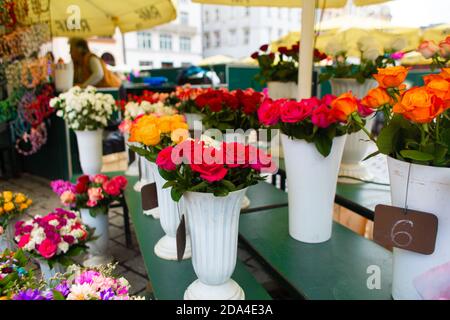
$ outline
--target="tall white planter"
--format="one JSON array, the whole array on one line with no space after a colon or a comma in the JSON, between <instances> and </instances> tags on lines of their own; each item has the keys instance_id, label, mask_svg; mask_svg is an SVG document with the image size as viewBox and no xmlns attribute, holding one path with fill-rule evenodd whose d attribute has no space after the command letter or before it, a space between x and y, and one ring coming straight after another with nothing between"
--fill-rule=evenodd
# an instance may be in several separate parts
<instances>
[{"instance_id":1,"label":"tall white planter","mask_svg":"<svg viewBox=\"0 0 450 320\"><path fill-rule=\"evenodd\" d=\"M109 225L108 214L98 214L94 217L90 216L89 209L80 209L81 217L83 223L92 229L95 228L94 237L98 238L87 243L88 249L88 259L84 261L83 265L87 267L91 267L96 266L107 264L113 261L112 256L108 253L109 235Z\"/></svg>"},{"instance_id":2,"label":"tall white planter","mask_svg":"<svg viewBox=\"0 0 450 320\"><path fill-rule=\"evenodd\" d=\"M155 173L155 180L157 189L158 203L161 226L165 233L165 236L158 241L154 249L155 254L162 259L169 260L177 260L177 252L176 235L177 229L180 223L181 214L187 212L183 198L178 202L174 201L171 196L171 188L162 188L166 182L158 173L156 164L150 163ZM189 235L187 235L185 252L183 258L188 260L191 256L191 244Z\"/></svg>"},{"instance_id":3,"label":"tall white planter","mask_svg":"<svg viewBox=\"0 0 450 320\"><path fill-rule=\"evenodd\" d=\"M97 174L101 172L102 164L103 147L102 142L103 132L102 128L97 130L89 131L75 131L77 137L77 141L80 161L82 170L84 174L91 175Z\"/></svg>"},{"instance_id":4,"label":"tall white planter","mask_svg":"<svg viewBox=\"0 0 450 320\"><path fill-rule=\"evenodd\" d=\"M2 235L0 235L0 253L7 249L11 250L15 250L16 245L14 241L15 231L15 226L16 222L20 219L17 217L15 218L10 220Z\"/></svg>"},{"instance_id":5,"label":"tall white planter","mask_svg":"<svg viewBox=\"0 0 450 320\"><path fill-rule=\"evenodd\" d=\"M362 161L367 155L370 144L368 137L364 132L360 131L359 132L348 135L345 147L339 174L341 176L346 176L364 180L369 180L373 178L373 176L368 169L366 165ZM369 90L378 86L377 81L370 79L366 80L363 84L358 83L355 79L331 79L332 94L338 96L344 93L351 91L357 98L361 99L366 96ZM361 183L357 180L341 178L338 182L347 183ZM366 129L371 131L374 123L374 119L369 119L366 124Z\"/></svg>"},{"instance_id":6,"label":"tall white planter","mask_svg":"<svg viewBox=\"0 0 450 320\"><path fill-rule=\"evenodd\" d=\"M143 176L145 177L143 182L142 183L143 186L147 184L150 184L155 182L155 175L159 176L158 167L148 160L144 158L142 158L142 160L144 164L144 169ZM159 207L153 209L144 211L142 212L146 215L151 216L155 219L159 219L160 218L160 214Z\"/></svg>"},{"instance_id":7,"label":"tall white planter","mask_svg":"<svg viewBox=\"0 0 450 320\"><path fill-rule=\"evenodd\" d=\"M66 272L66 268L62 265L58 263L54 264L53 264L52 268L51 268L46 260L43 260L39 259L39 264L41 272L42 277L45 282L49 283L50 280L57 274L62 274Z\"/></svg>"},{"instance_id":8,"label":"tall white planter","mask_svg":"<svg viewBox=\"0 0 450 320\"><path fill-rule=\"evenodd\" d=\"M232 193L225 197L216 197L212 194L206 193L187 192L184 196L187 208L187 219L191 233L192 247L192 259L194 270L198 278L187 289L184 296L184 300L242 300L246 298L242 289L231 277L234 271L236 263L240 206L246 190L241 190Z\"/></svg>"},{"instance_id":9,"label":"tall white planter","mask_svg":"<svg viewBox=\"0 0 450 320\"><path fill-rule=\"evenodd\" d=\"M298 99L298 87L296 83L294 82L285 82L275 81L271 81L267 83L269 97L273 99L284 99L282 98L291 99Z\"/></svg>"},{"instance_id":10,"label":"tall white planter","mask_svg":"<svg viewBox=\"0 0 450 320\"><path fill-rule=\"evenodd\" d=\"M133 187L136 192L140 192L143 186L144 186L155 181L154 180L151 170L149 168L148 160L144 157L137 155L136 154L138 165L138 172L139 180Z\"/></svg>"},{"instance_id":11,"label":"tall white planter","mask_svg":"<svg viewBox=\"0 0 450 320\"><path fill-rule=\"evenodd\" d=\"M321 243L327 241L331 238L333 215L334 201L339 168L346 139L346 136L337 137L333 140L333 144L331 152L327 158L323 157L317 150L313 143L309 143L304 140L292 139L282 133L282 141L285 152L285 161L288 187L289 215L289 233L291 237L299 241L307 243Z\"/></svg>"},{"instance_id":12,"label":"tall white planter","mask_svg":"<svg viewBox=\"0 0 450 320\"><path fill-rule=\"evenodd\" d=\"M137 156L136 154L135 160L130 164L129 165L125 173L128 176L138 176L139 174L139 170L138 165ZM129 137L129 133L124 133L125 150L126 152L128 162L127 163L129 162L129 147L128 143Z\"/></svg>"},{"instance_id":13,"label":"tall white planter","mask_svg":"<svg viewBox=\"0 0 450 320\"><path fill-rule=\"evenodd\" d=\"M450 240L450 213L449 209L450 189L450 168L441 168L411 164L388 157L388 164L391 187L391 195L392 205L403 208L405 204L406 192L408 176L408 170L410 170L410 175L407 202L408 209L434 213L438 218L438 230L435 251L432 255L425 255L404 250L398 248L394 248L393 253L393 282L392 295L394 299L422 299L413 285L414 279L433 268L446 263L450 261L450 252L449 248Z\"/></svg>"}]
</instances>

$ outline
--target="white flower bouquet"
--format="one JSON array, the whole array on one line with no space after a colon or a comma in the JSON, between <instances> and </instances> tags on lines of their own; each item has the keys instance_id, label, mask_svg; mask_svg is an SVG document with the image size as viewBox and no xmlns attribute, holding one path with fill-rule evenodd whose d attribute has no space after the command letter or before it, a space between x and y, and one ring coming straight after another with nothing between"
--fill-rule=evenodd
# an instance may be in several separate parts
<instances>
[{"instance_id":1,"label":"white flower bouquet","mask_svg":"<svg viewBox=\"0 0 450 320\"><path fill-rule=\"evenodd\" d=\"M57 110L57 116L65 119L71 129L81 131L91 131L104 128L116 109L115 101L112 95L108 94L99 93L95 87L90 86L85 89L76 86L55 98L50 101L50 106Z\"/></svg>"}]
</instances>

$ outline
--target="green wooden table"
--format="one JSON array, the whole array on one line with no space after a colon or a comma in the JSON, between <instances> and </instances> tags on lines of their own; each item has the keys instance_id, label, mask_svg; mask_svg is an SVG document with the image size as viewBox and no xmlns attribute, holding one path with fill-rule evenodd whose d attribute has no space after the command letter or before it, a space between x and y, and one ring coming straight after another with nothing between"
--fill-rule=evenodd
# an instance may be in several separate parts
<instances>
[{"instance_id":1,"label":"green wooden table","mask_svg":"<svg viewBox=\"0 0 450 320\"><path fill-rule=\"evenodd\" d=\"M242 210L242 213L249 213L268 209L272 209L282 207L287 207L288 203L288 196L286 192L277 188L270 184L265 182L261 182L256 185L249 188L247 192L247 196L250 200L250 206L247 208Z\"/></svg>"},{"instance_id":2,"label":"green wooden table","mask_svg":"<svg viewBox=\"0 0 450 320\"><path fill-rule=\"evenodd\" d=\"M390 252L374 243L359 236L343 226L335 223L331 240L321 244L305 244L291 238L288 233L288 208L280 208L241 216L240 225L240 239L271 268L273 272L306 299L333 300L391 300L392 256ZM367 281L370 275L366 272L370 266L378 267L381 273L381 289L368 290Z\"/></svg>"},{"instance_id":3,"label":"green wooden table","mask_svg":"<svg viewBox=\"0 0 450 320\"><path fill-rule=\"evenodd\" d=\"M128 205L136 233L137 238L149 277L153 287L155 297L160 300L178 300L183 299L184 292L191 283L197 278L194 272L191 259L180 262L167 261L159 258L154 254L154 247L157 242L164 234L160 225L160 221L148 216L143 215L142 211L140 194L134 191L132 187L138 180L134 177L128 177L129 183L125 195ZM232 278L240 284L246 295L246 300L267 300L271 299L265 290L254 278L239 260Z\"/></svg>"}]
</instances>

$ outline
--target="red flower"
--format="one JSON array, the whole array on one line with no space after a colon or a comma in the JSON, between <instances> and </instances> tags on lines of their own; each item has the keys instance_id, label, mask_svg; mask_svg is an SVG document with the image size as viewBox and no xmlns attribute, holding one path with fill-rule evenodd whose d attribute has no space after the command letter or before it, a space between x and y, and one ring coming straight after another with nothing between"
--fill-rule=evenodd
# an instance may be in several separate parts
<instances>
[{"instance_id":1,"label":"red flower","mask_svg":"<svg viewBox=\"0 0 450 320\"><path fill-rule=\"evenodd\" d=\"M102 174L98 174L96 175L92 178L92 181L97 184L102 184L109 180L108 176Z\"/></svg>"},{"instance_id":2,"label":"red flower","mask_svg":"<svg viewBox=\"0 0 450 320\"><path fill-rule=\"evenodd\" d=\"M358 112L361 116L366 117L367 117L373 114L375 110L365 105L359 100L358 101Z\"/></svg>"},{"instance_id":3,"label":"red flower","mask_svg":"<svg viewBox=\"0 0 450 320\"><path fill-rule=\"evenodd\" d=\"M122 190L121 189L119 183L116 182L118 181L110 180L105 182L104 182L102 186L105 192L110 195L114 197L116 197L120 195Z\"/></svg>"},{"instance_id":4,"label":"red flower","mask_svg":"<svg viewBox=\"0 0 450 320\"><path fill-rule=\"evenodd\" d=\"M24 235L20 238L20 239L18 243L18 247L21 248L22 248L26 245L27 245L30 240L30 234L26 234Z\"/></svg>"},{"instance_id":5,"label":"red flower","mask_svg":"<svg viewBox=\"0 0 450 320\"><path fill-rule=\"evenodd\" d=\"M278 48L278 52L281 54L287 55L289 50L288 51L287 47L283 46Z\"/></svg>"},{"instance_id":6,"label":"red flower","mask_svg":"<svg viewBox=\"0 0 450 320\"><path fill-rule=\"evenodd\" d=\"M313 110L318 104L318 99L306 99L299 102L295 101L288 101L282 105L281 105L280 109L281 121L288 123L296 123L302 121L311 115Z\"/></svg>"},{"instance_id":7,"label":"red flower","mask_svg":"<svg viewBox=\"0 0 450 320\"><path fill-rule=\"evenodd\" d=\"M56 253L57 249L57 245L54 244L51 240L47 239L43 240L45 241L42 241L38 248L39 253L45 258L48 259L52 258Z\"/></svg>"},{"instance_id":8,"label":"red flower","mask_svg":"<svg viewBox=\"0 0 450 320\"><path fill-rule=\"evenodd\" d=\"M84 176L80 176L77 180L77 183L88 184L90 181L90 179L88 175L82 175Z\"/></svg>"},{"instance_id":9,"label":"red flower","mask_svg":"<svg viewBox=\"0 0 450 320\"><path fill-rule=\"evenodd\" d=\"M127 186L128 182L126 178L127 177L121 176L117 176L111 179L116 182L119 185L120 189L125 190L126 186Z\"/></svg>"},{"instance_id":10,"label":"red flower","mask_svg":"<svg viewBox=\"0 0 450 320\"><path fill-rule=\"evenodd\" d=\"M279 122L280 116L280 107L286 100L282 99L274 101L270 99L266 99L261 105L259 109L258 110L258 116L259 120L263 125L270 126L274 125Z\"/></svg>"},{"instance_id":11,"label":"red flower","mask_svg":"<svg viewBox=\"0 0 450 320\"><path fill-rule=\"evenodd\" d=\"M248 161L248 163L252 169L262 172L267 173L275 173L276 169L276 165L272 160L271 156L267 154L262 150L248 144L245 148L245 156Z\"/></svg>"},{"instance_id":12,"label":"red flower","mask_svg":"<svg viewBox=\"0 0 450 320\"><path fill-rule=\"evenodd\" d=\"M231 142L233 143L225 143L223 144L224 156L224 162L229 168L246 167L249 165L248 157L246 157L246 150L245 146L241 144L236 142Z\"/></svg>"},{"instance_id":13,"label":"red flower","mask_svg":"<svg viewBox=\"0 0 450 320\"><path fill-rule=\"evenodd\" d=\"M86 192L87 192L89 183L90 183L90 179L89 176L85 175L83 175L77 179L77 183L75 187L76 190L75 190L77 194L82 194Z\"/></svg>"},{"instance_id":14,"label":"red flower","mask_svg":"<svg viewBox=\"0 0 450 320\"><path fill-rule=\"evenodd\" d=\"M264 51L264 52L268 50L269 45L267 44L265 44L260 47L260 51Z\"/></svg>"},{"instance_id":15,"label":"red flower","mask_svg":"<svg viewBox=\"0 0 450 320\"><path fill-rule=\"evenodd\" d=\"M258 59L259 55L259 53L257 52L253 52L255 53L251 54L251 58L256 59Z\"/></svg>"},{"instance_id":16,"label":"red flower","mask_svg":"<svg viewBox=\"0 0 450 320\"><path fill-rule=\"evenodd\" d=\"M320 106L313 111L311 119L312 123L316 126L320 128L326 128L337 121L337 120L333 115L330 108L325 104L321 104Z\"/></svg>"},{"instance_id":17,"label":"red flower","mask_svg":"<svg viewBox=\"0 0 450 320\"><path fill-rule=\"evenodd\" d=\"M204 180L210 183L222 180L227 175L228 171L224 166L223 164L215 164L217 163L209 164L204 163L200 164L190 164L191 169L195 172L200 173L200 177Z\"/></svg>"},{"instance_id":18,"label":"red flower","mask_svg":"<svg viewBox=\"0 0 450 320\"><path fill-rule=\"evenodd\" d=\"M172 171L176 169L176 165L175 164L172 160L172 154L173 148L174 147L170 146L160 151L156 159L156 163L158 166L160 168L167 171Z\"/></svg>"}]
</instances>

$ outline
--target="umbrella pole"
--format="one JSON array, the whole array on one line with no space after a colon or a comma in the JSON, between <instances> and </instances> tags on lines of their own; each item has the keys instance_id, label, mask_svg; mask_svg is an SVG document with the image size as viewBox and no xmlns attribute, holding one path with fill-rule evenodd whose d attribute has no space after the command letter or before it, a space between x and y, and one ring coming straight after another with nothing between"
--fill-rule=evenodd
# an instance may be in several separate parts
<instances>
[{"instance_id":1,"label":"umbrella pole","mask_svg":"<svg viewBox=\"0 0 450 320\"><path fill-rule=\"evenodd\" d=\"M298 85L299 99L310 98L312 91L313 58L314 42L315 5L316 0L304 0L303 2L301 28L300 54L299 57L299 66Z\"/></svg>"}]
</instances>

